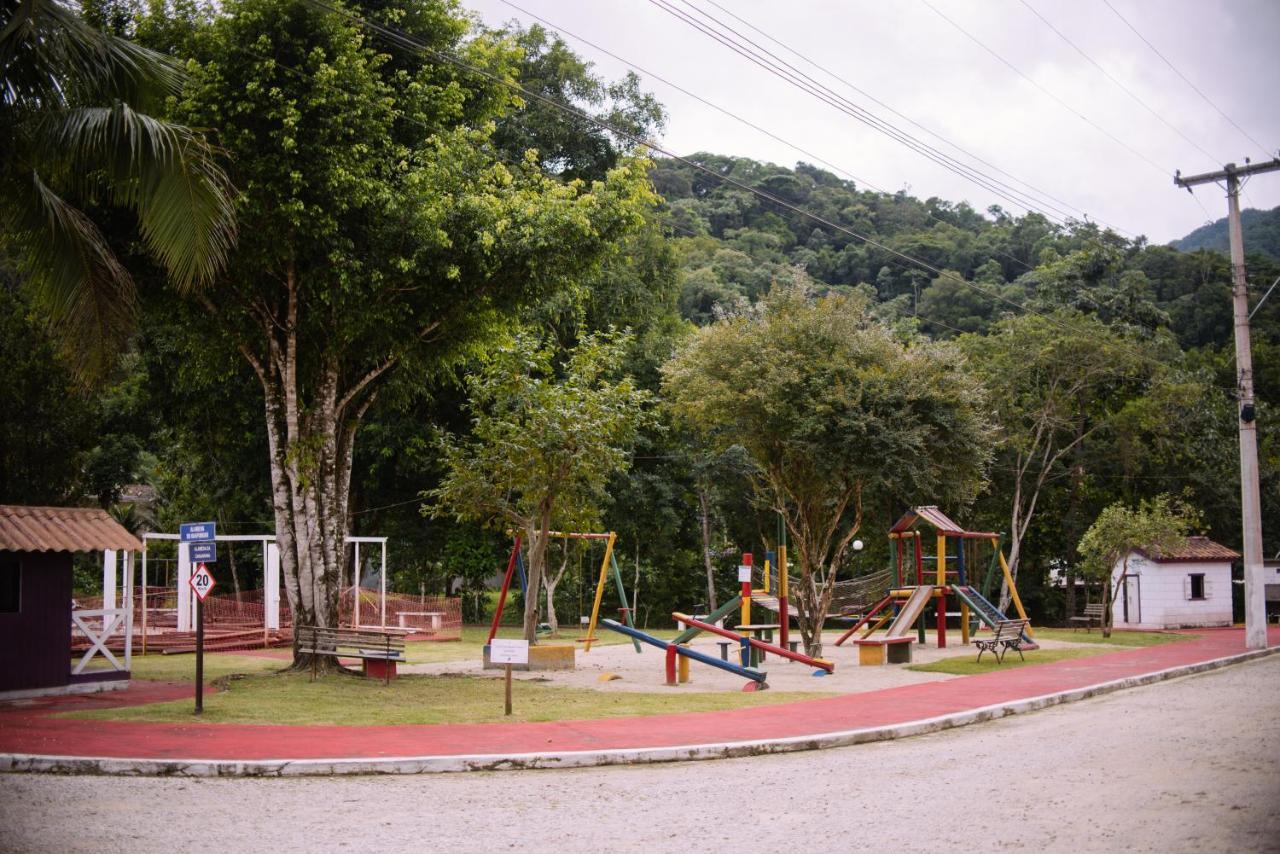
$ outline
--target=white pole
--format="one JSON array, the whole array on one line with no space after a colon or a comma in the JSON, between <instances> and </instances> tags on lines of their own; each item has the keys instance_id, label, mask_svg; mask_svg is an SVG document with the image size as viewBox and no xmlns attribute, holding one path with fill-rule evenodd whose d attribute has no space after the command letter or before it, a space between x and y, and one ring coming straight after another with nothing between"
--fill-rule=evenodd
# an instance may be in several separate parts
<instances>
[{"instance_id":1,"label":"white pole","mask_svg":"<svg viewBox=\"0 0 1280 854\"><path fill-rule=\"evenodd\" d=\"M381 620L382 628L386 629L386 541L383 539L381 553L381 580L380 584L381 614Z\"/></svg>"},{"instance_id":2,"label":"white pole","mask_svg":"<svg viewBox=\"0 0 1280 854\"><path fill-rule=\"evenodd\" d=\"M353 597L353 625L356 629L360 627L361 589L361 575L360 544L357 540L354 544L354 562L352 583Z\"/></svg>"},{"instance_id":3,"label":"white pole","mask_svg":"<svg viewBox=\"0 0 1280 854\"><path fill-rule=\"evenodd\" d=\"M102 609L114 609L116 605L117 580L116 575L116 550L103 550L103 600ZM102 619L104 631L108 627L111 617L104 615Z\"/></svg>"},{"instance_id":4,"label":"white pole","mask_svg":"<svg viewBox=\"0 0 1280 854\"><path fill-rule=\"evenodd\" d=\"M142 650L144 657L147 651L147 613L148 609L147 592L147 584L148 576L147 569L148 541L144 536L141 566L142 610L141 626L142 638Z\"/></svg>"},{"instance_id":5,"label":"white pole","mask_svg":"<svg viewBox=\"0 0 1280 854\"><path fill-rule=\"evenodd\" d=\"M178 544L177 589L177 631L188 632L192 630L191 616L192 592L189 583L191 575L191 566L189 552L189 545L185 543Z\"/></svg>"},{"instance_id":6,"label":"white pole","mask_svg":"<svg viewBox=\"0 0 1280 854\"><path fill-rule=\"evenodd\" d=\"M125 607L125 632L124 661L126 671L131 671L132 644L134 607L133 602L133 582L134 560L133 552L126 550L123 556L123 561L125 573L124 597Z\"/></svg>"},{"instance_id":7,"label":"white pole","mask_svg":"<svg viewBox=\"0 0 1280 854\"><path fill-rule=\"evenodd\" d=\"M264 561L265 576L264 583L264 615L267 629L280 630L280 556L278 546L274 541L264 541L265 556Z\"/></svg>"}]
</instances>

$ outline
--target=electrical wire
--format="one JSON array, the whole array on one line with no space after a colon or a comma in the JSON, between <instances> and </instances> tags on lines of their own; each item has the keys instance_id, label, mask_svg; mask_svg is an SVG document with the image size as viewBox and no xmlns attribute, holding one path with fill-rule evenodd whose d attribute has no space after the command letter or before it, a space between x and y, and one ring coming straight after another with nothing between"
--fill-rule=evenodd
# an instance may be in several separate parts
<instances>
[{"instance_id":1,"label":"electrical wire","mask_svg":"<svg viewBox=\"0 0 1280 854\"><path fill-rule=\"evenodd\" d=\"M1179 69L1148 39L1108 0L1100 0L1122 22L1185 83L1223 118L1268 157L1272 157L1275 152L1269 150L1259 142L1226 113L1198 87Z\"/></svg>"},{"instance_id":2,"label":"electrical wire","mask_svg":"<svg viewBox=\"0 0 1280 854\"><path fill-rule=\"evenodd\" d=\"M1173 178L1174 172L1161 166L1149 157L1107 130L1067 103L1062 99L1023 71L942 12L928 0L919 1L950 25L1024 80L1032 85L1063 108L1157 171L1164 177Z\"/></svg>"},{"instance_id":3,"label":"electrical wire","mask_svg":"<svg viewBox=\"0 0 1280 854\"><path fill-rule=\"evenodd\" d=\"M975 161L1020 184L1041 197L1049 199L1057 204L1076 211L1084 217L1088 216L1083 210L1037 187L1029 182L1010 173L999 166L973 153L934 130L918 122L831 70L819 64L804 54L714 0L705 0L709 4L815 69L823 73L907 122ZM1132 233L1100 220L1096 220L1118 232ZM694 6L688 0L684 0L686 6Z\"/></svg>"},{"instance_id":4,"label":"electrical wire","mask_svg":"<svg viewBox=\"0 0 1280 854\"><path fill-rule=\"evenodd\" d=\"M1073 214L1050 203L1034 199L1030 195L963 163L891 124L844 97L747 39L743 39L736 31L721 24L726 33L698 20L666 0L648 0L652 4L798 89L803 91L962 178L1027 211L1036 211L1055 221L1063 221L1075 218ZM705 12L686 2L696 12L705 16ZM1050 215L1045 208L1055 211Z\"/></svg>"},{"instance_id":5,"label":"electrical wire","mask_svg":"<svg viewBox=\"0 0 1280 854\"><path fill-rule=\"evenodd\" d=\"M1053 24L1027 0L1021 0L1023 5L1050 30L1107 78L1112 83L1167 127L1215 163L1220 161L1213 155L1188 136L1180 129L1171 123L1107 70Z\"/></svg>"},{"instance_id":6,"label":"electrical wire","mask_svg":"<svg viewBox=\"0 0 1280 854\"><path fill-rule=\"evenodd\" d=\"M648 78L658 81L678 92L772 139L850 179L888 197L893 193L804 148L741 116L621 56L518 5L510 0L500 0L500 2L561 34L569 37L617 61ZM994 253L1028 271L1034 269L1031 265L997 248ZM951 225L946 220L926 211L928 218L937 223Z\"/></svg>"}]
</instances>

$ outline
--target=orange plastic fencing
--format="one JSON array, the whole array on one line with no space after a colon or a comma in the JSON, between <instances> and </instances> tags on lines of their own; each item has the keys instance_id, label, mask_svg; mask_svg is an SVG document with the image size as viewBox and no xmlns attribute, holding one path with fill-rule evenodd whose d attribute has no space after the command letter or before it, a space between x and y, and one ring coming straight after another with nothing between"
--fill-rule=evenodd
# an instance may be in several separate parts
<instances>
[{"instance_id":1,"label":"orange plastic fencing","mask_svg":"<svg viewBox=\"0 0 1280 854\"><path fill-rule=\"evenodd\" d=\"M460 598L431 595L418 595L387 592L385 607L385 619L379 591L362 588L357 592L355 588L347 588L340 597L339 612L340 623L345 626L355 625L355 611L357 600L359 604L359 625L363 627L385 627L411 631L413 639L428 640L457 640L461 638L462 619Z\"/></svg>"},{"instance_id":2,"label":"orange plastic fencing","mask_svg":"<svg viewBox=\"0 0 1280 854\"><path fill-rule=\"evenodd\" d=\"M265 629L264 591L260 589L209 596L204 602L205 650L227 652L257 650L272 647L289 647L292 643L292 613L282 591L279 629ZM150 587L145 592L137 590L134 603L134 652L187 653L195 650L194 624L191 631L178 631L177 593L174 589ZM386 628L405 630L415 640L457 640L461 638L461 598L415 595L388 592L386 596ZM361 589L358 596L361 627L380 627L384 625L382 605L378 590ZM355 588L346 588L339 599L339 623L343 626L354 626L354 604L357 600ZM73 608L78 610L101 609L103 600L101 596L81 596L73 600ZM90 640L72 623L72 651L83 651L89 648ZM123 653L124 632L117 632L106 645L114 652ZM143 625L143 599L147 609L145 633Z\"/></svg>"}]
</instances>

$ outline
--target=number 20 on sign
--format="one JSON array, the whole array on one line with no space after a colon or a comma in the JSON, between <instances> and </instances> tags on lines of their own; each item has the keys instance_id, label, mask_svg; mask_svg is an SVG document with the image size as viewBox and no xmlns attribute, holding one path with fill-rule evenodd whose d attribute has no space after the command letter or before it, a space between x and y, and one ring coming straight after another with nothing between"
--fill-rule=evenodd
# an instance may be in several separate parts
<instances>
[{"instance_id":1,"label":"number 20 on sign","mask_svg":"<svg viewBox=\"0 0 1280 854\"><path fill-rule=\"evenodd\" d=\"M216 585L216 581L208 570L205 564L199 564L197 569L192 575L190 579L190 585L193 590L200 601L203 602Z\"/></svg>"}]
</instances>

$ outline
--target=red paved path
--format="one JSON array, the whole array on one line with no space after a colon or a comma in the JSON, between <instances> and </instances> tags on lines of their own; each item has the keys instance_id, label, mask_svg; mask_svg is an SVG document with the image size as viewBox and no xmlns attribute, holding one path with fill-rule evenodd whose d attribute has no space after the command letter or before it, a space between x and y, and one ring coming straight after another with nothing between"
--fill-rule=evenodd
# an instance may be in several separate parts
<instances>
[{"instance_id":1,"label":"red paved path","mask_svg":"<svg viewBox=\"0 0 1280 854\"><path fill-rule=\"evenodd\" d=\"M12 703L0 706L0 753L166 759L321 759L517 753L657 747L802 736L903 723L1073 689L1244 653L1243 629L1208 630L1187 641L884 690L785 704L727 711L659 716L549 722L351 727L206 724L161 724L124 721L70 720L52 717L52 713L191 697L190 684L138 683L126 691ZM1270 630L1269 644L1280 645L1280 629Z\"/></svg>"}]
</instances>

